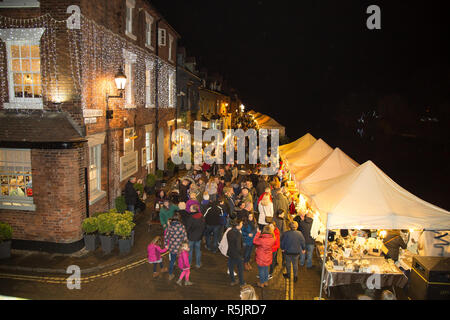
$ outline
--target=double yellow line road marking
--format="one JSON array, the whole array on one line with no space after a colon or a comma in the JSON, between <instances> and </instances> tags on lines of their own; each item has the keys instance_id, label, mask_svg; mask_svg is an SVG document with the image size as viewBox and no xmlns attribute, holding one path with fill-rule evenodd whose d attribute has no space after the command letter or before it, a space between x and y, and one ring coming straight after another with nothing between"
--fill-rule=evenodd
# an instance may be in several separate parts
<instances>
[{"instance_id":1,"label":"double yellow line road marking","mask_svg":"<svg viewBox=\"0 0 450 320\"><path fill-rule=\"evenodd\" d=\"M56 277L40 276L20 275L16 274L0 273L0 278L10 279L17 280L31 281L44 283L59 284L67 284L67 278L72 275L69 274L68 277ZM139 266L147 262L147 258L145 258L129 264L116 269L99 274L85 277L80 277L80 283L88 283L93 281L97 279L105 278L116 275L122 272Z\"/></svg>"}]
</instances>

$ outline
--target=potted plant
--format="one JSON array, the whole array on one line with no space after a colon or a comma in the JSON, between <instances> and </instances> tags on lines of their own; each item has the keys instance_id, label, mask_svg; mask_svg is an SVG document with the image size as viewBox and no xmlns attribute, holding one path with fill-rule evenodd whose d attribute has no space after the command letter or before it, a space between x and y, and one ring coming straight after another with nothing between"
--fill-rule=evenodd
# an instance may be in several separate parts
<instances>
[{"instance_id":1,"label":"potted plant","mask_svg":"<svg viewBox=\"0 0 450 320\"><path fill-rule=\"evenodd\" d=\"M163 181L164 173L162 170L158 169L157 171L156 169L156 181L155 188L158 190L160 190L162 186Z\"/></svg>"},{"instance_id":2,"label":"potted plant","mask_svg":"<svg viewBox=\"0 0 450 320\"><path fill-rule=\"evenodd\" d=\"M124 219L119 221L118 221L116 225L115 224L114 232L119 238L119 248L120 254L128 254L131 250L132 245L131 236L132 226L130 222Z\"/></svg>"},{"instance_id":3,"label":"potted plant","mask_svg":"<svg viewBox=\"0 0 450 320\"><path fill-rule=\"evenodd\" d=\"M12 235L13 231L11 226L10 225L6 223L0 222L0 259L7 258L11 257L11 243Z\"/></svg>"},{"instance_id":4,"label":"potted plant","mask_svg":"<svg viewBox=\"0 0 450 320\"><path fill-rule=\"evenodd\" d=\"M134 225L135 227L134 220L134 216L133 212L129 211L125 211L124 215L123 213L122 215L125 220L131 223L133 228L131 232L131 245L134 246L134 240L135 236Z\"/></svg>"},{"instance_id":5,"label":"potted plant","mask_svg":"<svg viewBox=\"0 0 450 320\"><path fill-rule=\"evenodd\" d=\"M98 229L98 219L95 217L91 217L84 219L82 223L82 229L84 232L84 238L85 246L88 251L94 251L97 249L98 245L98 237L97 233Z\"/></svg>"},{"instance_id":6,"label":"potted plant","mask_svg":"<svg viewBox=\"0 0 450 320\"><path fill-rule=\"evenodd\" d=\"M116 198L115 201L116 212L124 213L127 208L126 201L124 196L120 196Z\"/></svg>"},{"instance_id":7,"label":"potted plant","mask_svg":"<svg viewBox=\"0 0 450 320\"><path fill-rule=\"evenodd\" d=\"M156 177L154 174L148 174L146 178L146 182L145 191L148 195L153 194L155 193Z\"/></svg>"},{"instance_id":8,"label":"potted plant","mask_svg":"<svg viewBox=\"0 0 450 320\"><path fill-rule=\"evenodd\" d=\"M98 221L98 231L100 235L100 239L102 247L102 249L105 254L109 254L113 249L115 244L113 236L114 228L115 227L113 218L110 213L106 213L102 214L97 217Z\"/></svg>"}]
</instances>

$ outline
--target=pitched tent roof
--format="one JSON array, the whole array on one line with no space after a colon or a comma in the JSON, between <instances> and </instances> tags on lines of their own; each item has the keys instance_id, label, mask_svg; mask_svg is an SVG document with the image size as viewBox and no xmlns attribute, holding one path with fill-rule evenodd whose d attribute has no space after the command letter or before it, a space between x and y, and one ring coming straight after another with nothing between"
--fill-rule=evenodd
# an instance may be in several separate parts
<instances>
[{"instance_id":1,"label":"pitched tent roof","mask_svg":"<svg viewBox=\"0 0 450 320\"><path fill-rule=\"evenodd\" d=\"M367 161L349 173L323 182L323 188L316 194L312 196L313 204L319 211L322 222L330 229L366 228L371 229L409 229L414 228L434 230L450 230L450 212L426 202L404 189L392 180L371 161Z\"/></svg>"},{"instance_id":2,"label":"pitched tent roof","mask_svg":"<svg viewBox=\"0 0 450 320\"><path fill-rule=\"evenodd\" d=\"M288 154L284 159L288 165L289 169L294 175L297 180L296 172L299 172L306 167L311 165L316 164L327 156L332 153L333 149L325 142L321 138L307 148L301 151Z\"/></svg>"},{"instance_id":3,"label":"pitched tent roof","mask_svg":"<svg viewBox=\"0 0 450 320\"><path fill-rule=\"evenodd\" d=\"M283 126L274 119L267 115L256 112L250 109L249 113L254 116L255 120L258 124L259 127L263 129L279 129L279 135L280 137L285 135L285 127Z\"/></svg>"},{"instance_id":4,"label":"pitched tent roof","mask_svg":"<svg viewBox=\"0 0 450 320\"><path fill-rule=\"evenodd\" d=\"M321 181L334 178L347 173L359 166L359 164L347 155L339 148L335 148L333 152L316 164L307 167L303 170L302 175L296 173L295 176L297 179L296 184L299 191L307 195L312 194L314 190L314 185ZM308 188L311 184L311 190Z\"/></svg>"},{"instance_id":5,"label":"pitched tent roof","mask_svg":"<svg viewBox=\"0 0 450 320\"><path fill-rule=\"evenodd\" d=\"M280 156L284 159L289 153L295 152L299 152L307 148L313 144L317 141L311 134L307 133L305 135L293 142L279 147Z\"/></svg>"}]
</instances>

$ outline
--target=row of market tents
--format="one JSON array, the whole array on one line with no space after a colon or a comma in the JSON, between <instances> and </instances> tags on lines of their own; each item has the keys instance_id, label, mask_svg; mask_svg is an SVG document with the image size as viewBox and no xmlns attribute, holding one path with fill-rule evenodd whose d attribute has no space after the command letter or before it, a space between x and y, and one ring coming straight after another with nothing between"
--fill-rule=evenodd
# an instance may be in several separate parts
<instances>
[{"instance_id":1,"label":"row of market tents","mask_svg":"<svg viewBox=\"0 0 450 320\"><path fill-rule=\"evenodd\" d=\"M404 189L390 178L371 161L359 164L338 148L334 149L321 139L316 139L309 133L293 142L279 147L279 153L282 160L286 165L299 192L309 199L309 205L319 213L321 222L325 225L327 230L335 229L404 229L450 230L450 212L429 203L421 199Z\"/></svg>"}]
</instances>

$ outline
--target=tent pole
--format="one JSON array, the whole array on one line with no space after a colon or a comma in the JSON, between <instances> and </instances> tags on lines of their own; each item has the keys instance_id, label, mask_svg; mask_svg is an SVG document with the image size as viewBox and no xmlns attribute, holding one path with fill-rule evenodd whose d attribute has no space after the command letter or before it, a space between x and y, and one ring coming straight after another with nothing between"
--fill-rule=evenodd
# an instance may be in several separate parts
<instances>
[{"instance_id":1,"label":"tent pole","mask_svg":"<svg viewBox=\"0 0 450 320\"><path fill-rule=\"evenodd\" d=\"M328 240L329 230L327 226L326 233L324 244L324 249L322 265L322 271L321 276L320 289L319 300L322 300L322 295L323 285L325 266L325 262L327 254L327 250Z\"/></svg>"}]
</instances>

